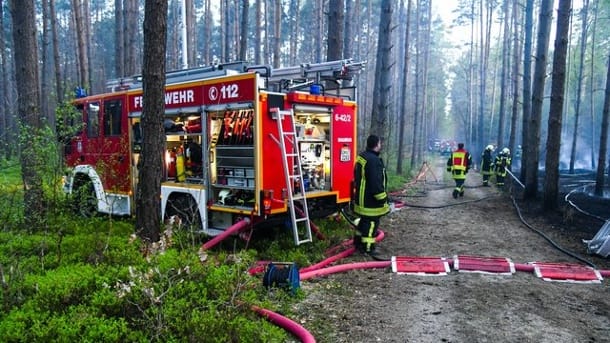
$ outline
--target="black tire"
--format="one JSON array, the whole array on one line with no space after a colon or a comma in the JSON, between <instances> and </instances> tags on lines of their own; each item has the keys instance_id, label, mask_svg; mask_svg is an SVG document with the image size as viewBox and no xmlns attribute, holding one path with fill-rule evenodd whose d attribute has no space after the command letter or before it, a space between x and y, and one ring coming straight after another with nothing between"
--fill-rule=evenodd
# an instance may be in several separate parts
<instances>
[{"instance_id":1,"label":"black tire","mask_svg":"<svg viewBox=\"0 0 610 343\"><path fill-rule=\"evenodd\" d=\"M189 195L182 194L182 195L173 196L168 200L165 211L165 218L166 220L174 216L176 216L180 218L182 226L192 231L202 231L202 225L201 216L198 210L196 201Z\"/></svg>"},{"instance_id":2,"label":"black tire","mask_svg":"<svg viewBox=\"0 0 610 343\"><path fill-rule=\"evenodd\" d=\"M97 213L97 200L93 183L89 180L81 180L73 185L72 196L72 206L75 212L76 213L83 217L89 218L95 216Z\"/></svg>"}]
</instances>

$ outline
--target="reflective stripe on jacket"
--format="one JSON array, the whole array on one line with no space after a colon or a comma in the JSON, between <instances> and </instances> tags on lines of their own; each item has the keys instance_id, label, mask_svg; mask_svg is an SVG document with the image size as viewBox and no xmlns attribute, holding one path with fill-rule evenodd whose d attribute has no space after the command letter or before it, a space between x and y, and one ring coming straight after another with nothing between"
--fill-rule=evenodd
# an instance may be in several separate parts
<instances>
[{"instance_id":1,"label":"reflective stripe on jacket","mask_svg":"<svg viewBox=\"0 0 610 343\"><path fill-rule=\"evenodd\" d=\"M482 175L491 175L493 170L494 161L490 151L486 149L482 155L481 172Z\"/></svg>"},{"instance_id":2,"label":"reflective stripe on jacket","mask_svg":"<svg viewBox=\"0 0 610 343\"><path fill-rule=\"evenodd\" d=\"M465 171L467 168L467 157L466 159L467 152L458 150L455 150L457 151L453 152L451 157L452 161L452 169L455 170Z\"/></svg>"},{"instance_id":3,"label":"reflective stripe on jacket","mask_svg":"<svg viewBox=\"0 0 610 343\"><path fill-rule=\"evenodd\" d=\"M462 149L458 149L452 153L450 157L447 162L447 170L452 172L452 179L465 179L468 171L472 163L472 159L470 154L466 150Z\"/></svg>"},{"instance_id":4,"label":"reflective stripe on jacket","mask_svg":"<svg viewBox=\"0 0 610 343\"><path fill-rule=\"evenodd\" d=\"M376 152L368 150L363 152L357 157L354 172L354 186L355 190L354 199L354 212L360 215L372 217L385 215L390 211L386 189L387 185L387 179L385 167L382 160Z\"/></svg>"},{"instance_id":5,"label":"reflective stripe on jacket","mask_svg":"<svg viewBox=\"0 0 610 343\"><path fill-rule=\"evenodd\" d=\"M495 163L496 174L502 176L506 176L507 172L506 173L507 168L510 168L511 162L511 157L508 155L501 154L496 156Z\"/></svg>"}]
</instances>

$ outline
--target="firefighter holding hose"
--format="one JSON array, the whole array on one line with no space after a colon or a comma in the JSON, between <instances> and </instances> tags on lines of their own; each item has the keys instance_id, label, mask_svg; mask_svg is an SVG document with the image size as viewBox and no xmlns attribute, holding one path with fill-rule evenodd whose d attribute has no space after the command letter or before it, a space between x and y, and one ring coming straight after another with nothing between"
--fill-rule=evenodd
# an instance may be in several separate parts
<instances>
[{"instance_id":1,"label":"firefighter holding hose","mask_svg":"<svg viewBox=\"0 0 610 343\"><path fill-rule=\"evenodd\" d=\"M496 185L499 187L503 187L507 173L507 170L510 169L511 164L511 160L510 149L505 147L496 157L495 159Z\"/></svg>"},{"instance_id":2,"label":"firefighter holding hose","mask_svg":"<svg viewBox=\"0 0 610 343\"><path fill-rule=\"evenodd\" d=\"M366 253L374 257L378 255L375 249L375 238L378 234L379 221L382 216L390 212L387 189L387 179L386 170L383 161L379 156L382 142L378 136L374 135L370 135L367 139L366 150L360 153L356 160L354 171L354 212L360 216L360 220L357 227L357 232L354 238L354 245L361 252Z\"/></svg>"},{"instance_id":3,"label":"firefighter holding hose","mask_svg":"<svg viewBox=\"0 0 610 343\"><path fill-rule=\"evenodd\" d=\"M471 167L472 165L472 158L469 152L464 149L464 143L458 143L458 147L457 150L453 151L450 157L447 162L447 171L452 173L452 177L455 182L455 187L452 194L454 198L464 195L464 184L466 179L466 175Z\"/></svg>"}]
</instances>

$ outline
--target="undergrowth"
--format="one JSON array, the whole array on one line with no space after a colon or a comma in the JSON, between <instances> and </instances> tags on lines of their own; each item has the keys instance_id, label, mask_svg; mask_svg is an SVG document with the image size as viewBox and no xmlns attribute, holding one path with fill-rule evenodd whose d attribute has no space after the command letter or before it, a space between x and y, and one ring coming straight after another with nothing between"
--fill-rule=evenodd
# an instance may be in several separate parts
<instances>
[{"instance_id":1,"label":"undergrowth","mask_svg":"<svg viewBox=\"0 0 610 343\"><path fill-rule=\"evenodd\" d=\"M291 232L284 228L271 228L255 232L248 242L234 236L206 253L202 259L200 248L205 239L183 231L175 231L165 250L155 254L145 254L141 243L133 234L133 219L102 216L81 218L74 214L63 195L54 195L53 211L48 212L42 228L24 230L21 224L23 220L22 188L17 165L3 164L0 182L0 215L3 225L0 231L0 336L3 342L284 342L294 339L289 332L265 319L252 310L254 305L289 317L296 316L294 304L303 298L302 289L292 293L287 289L268 289L262 285L262 273L247 272L260 261L280 261L294 263L298 266L308 266L326 258L324 251L351 236L350 226L334 217L316 221L316 228L325 239L314 239L313 243L295 246Z\"/></svg>"}]
</instances>

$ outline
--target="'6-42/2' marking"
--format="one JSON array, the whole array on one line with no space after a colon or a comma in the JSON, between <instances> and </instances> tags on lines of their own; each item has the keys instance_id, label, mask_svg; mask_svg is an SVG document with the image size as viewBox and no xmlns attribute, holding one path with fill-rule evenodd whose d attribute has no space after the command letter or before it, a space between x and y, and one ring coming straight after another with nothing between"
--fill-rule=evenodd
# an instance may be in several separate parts
<instances>
[{"instance_id":1,"label":"'6-42/2' marking","mask_svg":"<svg viewBox=\"0 0 610 343\"><path fill-rule=\"evenodd\" d=\"M239 97L239 86L236 84L221 85L220 91L216 86L212 86L209 88L208 95L210 100L214 100L223 99L230 99Z\"/></svg>"},{"instance_id":2,"label":"'6-42/2' marking","mask_svg":"<svg viewBox=\"0 0 610 343\"><path fill-rule=\"evenodd\" d=\"M352 116L349 114L335 114L334 117L335 121L350 122L352 121Z\"/></svg>"}]
</instances>

